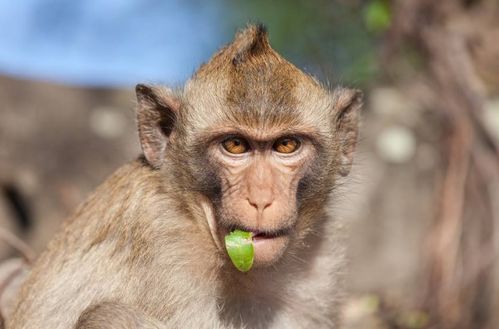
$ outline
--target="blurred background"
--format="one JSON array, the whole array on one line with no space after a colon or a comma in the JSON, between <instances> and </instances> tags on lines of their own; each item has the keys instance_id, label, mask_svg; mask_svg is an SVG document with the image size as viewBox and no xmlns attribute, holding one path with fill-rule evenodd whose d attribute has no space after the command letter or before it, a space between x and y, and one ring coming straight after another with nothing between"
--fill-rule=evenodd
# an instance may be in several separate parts
<instances>
[{"instance_id":1,"label":"blurred background","mask_svg":"<svg viewBox=\"0 0 499 329\"><path fill-rule=\"evenodd\" d=\"M363 89L366 96L360 145L350 185L335 207L350 230L349 246L350 274L348 280L349 297L343 311L345 328L498 328L499 318L499 256L499 2L495 0L255 0L251 1L149 0L27 0L0 2L0 206L0 260L19 255L15 234L38 255L63 221L90 192L120 165L135 158L140 152L134 119L134 84L141 82L181 85L218 48L231 40L235 31L250 22L265 22L274 48L293 63L333 87L338 84Z\"/></svg>"}]
</instances>

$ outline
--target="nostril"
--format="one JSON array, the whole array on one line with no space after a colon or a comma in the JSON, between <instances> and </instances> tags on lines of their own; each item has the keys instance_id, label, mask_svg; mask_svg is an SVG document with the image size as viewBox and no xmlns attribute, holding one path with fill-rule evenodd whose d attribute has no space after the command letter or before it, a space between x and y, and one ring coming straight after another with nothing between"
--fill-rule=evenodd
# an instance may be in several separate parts
<instances>
[{"instance_id":1,"label":"nostril","mask_svg":"<svg viewBox=\"0 0 499 329\"><path fill-rule=\"evenodd\" d=\"M253 202L249 199L247 199L248 202L252 207L257 208L258 208L257 204Z\"/></svg>"},{"instance_id":2,"label":"nostril","mask_svg":"<svg viewBox=\"0 0 499 329\"><path fill-rule=\"evenodd\" d=\"M247 200L250 205L260 211L262 211L271 206L272 205L272 201L266 201L262 200L254 201L256 200L251 200L248 198Z\"/></svg>"}]
</instances>

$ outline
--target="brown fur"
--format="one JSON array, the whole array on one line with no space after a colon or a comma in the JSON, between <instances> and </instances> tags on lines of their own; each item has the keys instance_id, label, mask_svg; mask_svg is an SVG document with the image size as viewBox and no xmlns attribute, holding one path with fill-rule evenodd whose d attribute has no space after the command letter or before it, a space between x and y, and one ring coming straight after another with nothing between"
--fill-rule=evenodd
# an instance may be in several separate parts
<instances>
[{"instance_id":1,"label":"brown fur","mask_svg":"<svg viewBox=\"0 0 499 329\"><path fill-rule=\"evenodd\" d=\"M183 90L175 91L138 85L137 89L139 135L145 156L119 169L79 208L37 261L22 289L13 315L8 322L7 329L28 328L280 328L336 328L342 275L343 251L340 226L329 213L327 202L338 176L348 174L356 137L360 93L342 88L331 92L286 61L270 48L265 31L261 26L250 26L236 36L235 40L199 69ZM267 140L284 133L304 134L310 138L315 151L296 190L297 218L290 244L281 258L272 265L241 273L234 269L224 251L218 247L212 235L202 200L208 200L217 215L218 200L224 196L218 179L220 170L208 160L213 139L235 129L247 133L257 140Z\"/></svg>"}]
</instances>

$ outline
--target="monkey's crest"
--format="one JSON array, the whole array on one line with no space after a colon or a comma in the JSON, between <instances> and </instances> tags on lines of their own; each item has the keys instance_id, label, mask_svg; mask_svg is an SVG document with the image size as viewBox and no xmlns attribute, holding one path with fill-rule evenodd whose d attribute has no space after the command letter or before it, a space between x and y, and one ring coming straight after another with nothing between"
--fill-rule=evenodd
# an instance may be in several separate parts
<instances>
[{"instance_id":1,"label":"monkey's crest","mask_svg":"<svg viewBox=\"0 0 499 329\"><path fill-rule=\"evenodd\" d=\"M246 64L253 66L266 63L280 63L285 61L278 53L273 50L269 42L267 30L263 24L250 25L237 33L233 41L214 55L210 61L200 67L193 77L193 79L203 79L215 72L231 70L237 70Z\"/></svg>"},{"instance_id":2,"label":"monkey's crest","mask_svg":"<svg viewBox=\"0 0 499 329\"><path fill-rule=\"evenodd\" d=\"M233 48L234 54L231 62L236 66L245 61L262 54L273 52L273 50L269 44L267 31L264 25L260 24L258 25L252 25L241 31L237 34L231 46Z\"/></svg>"}]
</instances>

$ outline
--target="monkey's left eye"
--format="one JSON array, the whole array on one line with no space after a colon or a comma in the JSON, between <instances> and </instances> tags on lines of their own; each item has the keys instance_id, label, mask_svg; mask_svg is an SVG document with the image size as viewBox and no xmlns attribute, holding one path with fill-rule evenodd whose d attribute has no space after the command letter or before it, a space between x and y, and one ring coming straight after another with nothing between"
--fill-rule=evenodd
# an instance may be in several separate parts
<instances>
[{"instance_id":1,"label":"monkey's left eye","mask_svg":"<svg viewBox=\"0 0 499 329\"><path fill-rule=\"evenodd\" d=\"M250 148L248 142L242 138L238 137L232 137L223 141L222 144L225 150L233 154L241 154L247 152L248 152L249 148Z\"/></svg>"},{"instance_id":2,"label":"monkey's left eye","mask_svg":"<svg viewBox=\"0 0 499 329\"><path fill-rule=\"evenodd\" d=\"M295 138L291 137L286 137L278 139L274 144L272 148L276 151L280 153L292 153L296 151L300 146L301 144L299 140Z\"/></svg>"}]
</instances>

